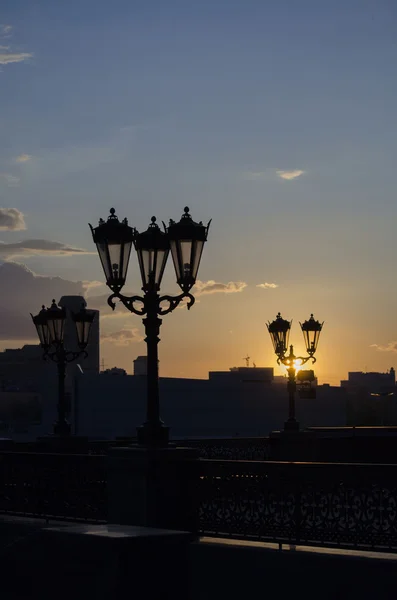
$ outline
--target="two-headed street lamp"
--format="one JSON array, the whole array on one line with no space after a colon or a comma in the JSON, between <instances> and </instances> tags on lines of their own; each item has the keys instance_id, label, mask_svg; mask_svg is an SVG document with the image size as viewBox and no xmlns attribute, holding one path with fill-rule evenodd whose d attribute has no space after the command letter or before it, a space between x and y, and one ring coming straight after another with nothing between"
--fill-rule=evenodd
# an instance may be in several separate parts
<instances>
[{"instance_id":1,"label":"two-headed street lamp","mask_svg":"<svg viewBox=\"0 0 397 600\"><path fill-rule=\"evenodd\" d=\"M206 227L202 222L196 223L192 219L187 206L181 219L178 223L170 220L168 228L163 222L164 232L159 229L154 216L147 230L140 233L128 225L127 218L120 222L113 207L106 222L102 218L96 228L90 226L106 278L106 283L112 292L108 299L109 306L114 310L116 298L131 312L144 317L143 322L145 329L147 349L147 414L145 423L137 429L137 439L139 444L147 446L166 446L169 438L169 431L160 418L159 404L158 351L159 333L162 320L157 318L173 311L186 298L189 310L196 300L190 291L196 281L199 266L210 223ZM121 291L125 284L132 245L136 250L141 274L143 295L124 296ZM160 287L170 250L172 255L177 282L183 292L177 296L159 295Z\"/></svg>"},{"instance_id":2,"label":"two-headed street lamp","mask_svg":"<svg viewBox=\"0 0 397 600\"><path fill-rule=\"evenodd\" d=\"M43 305L41 311L35 316L31 315L34 325L35 325L41 346L44 351L43 358L51 360L57 364L58 376L58 392L57 419L53 430L55 435L62 436L68 436L71 432L71 427L66 418L67 408L65 394L65 383L66 367L67 363L72 362L82 355L87 356L86 348L88 343L92 323L95 317L95 311L86 310L84 305L78 313L71 313L71 317L75 324L79 351L69 351L65 348L64 337L64 333L67 316L66 309L58 307L55 300L53 298L51 307L47 308Z\"/></svg>"},{"instance_id":3,"label":"two-headed street lamp","mask_svg":"<svg viewBox=\"0 0 397 600\"><path fill-rule=\"evenodd\" d=\"M300 323L306 346L307 356L303 357L294 356L293 345L289 345L289 353L287 356L289 337L292 321L288 321L282 318L279 312L276 318L273 322L267 322L267 327L272 340L278 364L281 363L287 367L288 376L289 410L289 417L283 426L286 431L299 431L299 423L296 419L295 414L296 370L310 360L314 363L317 361L314 355L317 349L320 334L324 323L315 320L312 313L310 318L303 323Z\"/></svg>"}]
</instances>

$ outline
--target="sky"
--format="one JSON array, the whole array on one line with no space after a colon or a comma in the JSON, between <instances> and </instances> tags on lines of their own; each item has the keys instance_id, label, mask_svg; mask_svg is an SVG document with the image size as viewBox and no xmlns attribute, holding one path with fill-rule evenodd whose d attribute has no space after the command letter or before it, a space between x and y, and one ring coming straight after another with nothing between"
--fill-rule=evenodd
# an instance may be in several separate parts
<instances>
[{"instance_id":1,"label":"sky","mask_svg":"<svg viewBox=\"0 0 397 600\"><path fill-rule=\"evenodd\" d=\"M36 341L29 313L65 294L85 293L89 306L101 308L101 356L106 367L119 366L131 372L133 358L145 352L141 320L119 305L112 316L105 305L104 278L88 226L108 216L110 206L141 231L155 214L159 221L178 220L187 204L195 221L212 222L199 273L196 305L190 311L179 309L163 318L160 348L160 375L180 377L206 377L209 371L244 365L247 354L257 366L274 366L276 375L284 372L277 366L265 323L280 313L293 321L291 340L299 354L304 351L299 322L313 315L324 323L315 368L320 381L338 385L349 371L382 370L397 366L396 185L397 6L394 0L97 0L58 2L51 0L2 0L0 11L0 283L0 350ZM140 283L136 257L132 255L125 292L139 293ZM163 293L178 293L171 258L163 282Z\"/></svg>"}]
</instances>

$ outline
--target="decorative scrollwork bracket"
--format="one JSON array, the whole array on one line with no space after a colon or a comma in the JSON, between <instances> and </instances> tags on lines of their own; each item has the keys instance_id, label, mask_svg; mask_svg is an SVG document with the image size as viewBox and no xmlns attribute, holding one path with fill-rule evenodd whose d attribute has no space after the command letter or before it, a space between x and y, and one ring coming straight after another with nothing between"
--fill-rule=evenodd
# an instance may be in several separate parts
<instances>
[{"instance_id":1,"label":"decorative scrollwork bracket","mask_svg":"<svg viewBox=\"0 0 397 600\"><path fill-rule=\"evenodd\" d=\"M178 307L181 302L185 299L189 299L186 305L188 310L194 305L195 299L193 295L189 293L183 293L177 296L164 295L160 297L158 301L158 315L165 315L171 312ZM162 302L167 302L168 306L164 308L161 305Z\"/></svg>"},{"instance_id":2,"label":"decorative scrollwork bracket","mask_svg":"<svg viewBox=\"0 0 397 600\"><path fill-rule=\"evenodd\" d=\"M149 306L154 307L158 315L163 316L175 310L183 300L187 299L186 305L189 310L193 306L195 299L193 295L189 293L183 293L177 296L165 295L161 296L155 295L153 304L153 295L138 296L136 295L129 297L123 295L118 292L114 292L108 299L109 306L114 310L116 306L115 300L116 298L131 312L139 316L144 316L150 311ZM141 303L141 307L137 308L134 303ZM163 307L162 303L167 303L167 306Z\"/></svg>"}]
</instances>

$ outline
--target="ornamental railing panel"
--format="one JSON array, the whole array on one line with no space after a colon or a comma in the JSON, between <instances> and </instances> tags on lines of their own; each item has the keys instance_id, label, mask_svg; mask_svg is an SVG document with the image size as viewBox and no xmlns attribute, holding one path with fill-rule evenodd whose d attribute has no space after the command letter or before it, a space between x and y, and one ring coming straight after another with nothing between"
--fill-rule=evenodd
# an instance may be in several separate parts
<instances>
[{"instance_id":1,"label":"ornamental railing panel","mask_svg":"<svg viewBox=\"0 0 397 600\"><path fill-rule=\"evenodd\" d=\"M397 551L397 465L377 465L314 463L286 463L200 460L199 504L200 528L202 535L225 536L299 545L316 545Z\"/></svg>"},{"instance_id":2,"label":"ornamental railing panel","mask_svg":"<svg viewBox=\"0 0 397 600\"><path fill-rule=\"evenodd\" d=\"M106 522L107 515L105 457L100 456L40 453L0 452L0 512L8 514L91 522Z\"/></svg>"}]
</instances>

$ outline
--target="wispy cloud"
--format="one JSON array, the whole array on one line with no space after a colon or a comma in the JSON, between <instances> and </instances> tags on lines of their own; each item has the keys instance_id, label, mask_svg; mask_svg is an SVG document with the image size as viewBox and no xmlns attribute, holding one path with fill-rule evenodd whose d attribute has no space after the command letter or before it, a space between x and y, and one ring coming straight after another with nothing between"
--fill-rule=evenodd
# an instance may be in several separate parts
<instances>
[{"instance_id":1,"label":"wispy cloud","mask_svg":"<svg viewBox=\"0 0 397 600\"><path fill-rule=\"evenodd\" d=\"M32 158L32 156L28 154L24 153L22 153L15 158L15 161L18 163L24 163L30 161Z\"/></svg>"},{"instance_id":2,"label":"wispy cloud","mask_svg":"<svg viewBox=\"0 0 397 600\"><path fill-rule=\"evenodd\" d=\"M9 36L11 33L13 28L12 25L8 24L0 24L0 36Z\"/></svg>"},{"instance_id":3,"label":"wispy cloud","mask_svg":"<svg viewBox=\"0 0 397 600\"><path fill-rule=\"evenodd\" d=\"M198 280L195 285L194 291L196 296L199 296L207 294L220 293L235 293L243 291L248 285L244 282L230 282L226 283L216 282L214 280L210 280L206 282L203 282Z\"/></svg>"},{"instance_id":4,"label":"wispy cloud","mask_svg":"<svg viewBox=\"0 0 397 600\"><path fill-rule=\"evenodd\" d=\"M124 329L116 331L101 335L101 342L110 342L118 346L127 346L131 343L135 343L143 341L143 337L137 328L130 329Z\"/></svg>"},{"instance_id":5,"label":"wispy cloud","mask_svg":"<svg viewBox=\"0 0 397 600\"><path fill-rule=\"evenodd\" d=\"M20 63L32 58L33 54L28 52L16 52L11 50L11 46L7 45L0 45L0 65L4 65L12 63ZM13 27L9 24L0 24L0 41L5 40L11 37L13 32Z\"/></svg>"},{"instance_id":6,"label":"wispy cloud","mask_svg":"<svg viewBox=\"0 0 397 600\"><path fill-rule=\"evenodd\" d=\"M0 241L0 257L9 259L10 258L25 256L45 255L58 256L68 256L76 254L95 254L83 249L72 247L62 243L41 239L29 239L23 241L11 243L5 243Z\"/></svg>"},{"instance_id":7,"label":"wispy cloud","mask_svg":"<svg viewBox=\"0 0 397 600\"><path fill-rule=\"evenodd\" d=\"M0 55L0 64L19 63L27 60L33 56L33 54L29 53L21 53L5 52L1 52Z\"/></svg>"},{"instance_id":8,"label":"wispy cloud","mask_svg":"<svg viewBox=\"0 0 397 600\"><path fill-rule=\"evenodd\" d=\"M377 351L386 352L390 352L397 353L397 341L392 341L387 344L388 345L383 345L373 344L369 347L375 348Z\"/></svg>"},{"instance_id":9,"label":"wispy cloud","mask_svg":"<svg viewBox=\"0 0 397 600\"><path fill-rule=\"evenodd\" d=\"M23 213L15 208L0 208L0 230L10 230L15 231L22 230L26 230L26 225Z\"/></svg>"},{"instance_id":10,"label":"wispy cloud","mask_svg":"<svg viewBox=\"0 0 397 600\"><path fill-rule=\"evenodd\" d=\"M274 289L280 286L277 285L279 284L274 283L270 283L266 282L265 283L261 283L256 285L256 287L264 289Z\"/></svg>"},{"instance_id":11,"label":"wispy cloud","mask_svg":"<svg viewBox=\"0 0 397 600\"><path fill-rule=\"evenodd\" d=\"M277 175L282 179L287 180L291 180L295 179L299 177L305 173L305 171L296 169L296 170L287 171L283 170L277 170Z\"/></svg>"},{"instance_id":12,"label":"wispy cloud","mask_svg":"<svg viewBox=\"0 0 397 600\"><path fill-rule=\"evenodd\" d=\"M19 185L20 179L20 178L9 173L3 172L5 173L0 173L0 181L3 180L9 188L10 187L15 187Z\"/></svg>"},{"instance_id":13,"label":"wispy cloud","mask_svg":"<svg viewBox=\"0 0 397 600\"><path fill-rule=\"evenodd\" d=\"M92 281L88 280L84 280L82 283L84 291L85 296L88 298L90 295L91 290L96 289L101 287L105 287L105 285L103 282L99 281L92 280Z\"/></svg>"}]
</instances>

